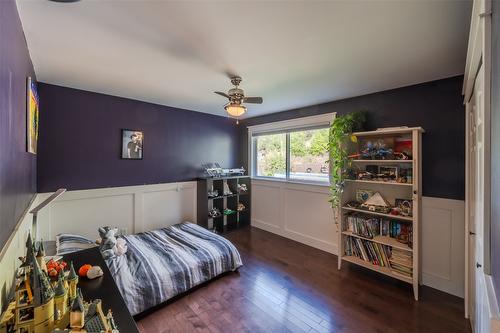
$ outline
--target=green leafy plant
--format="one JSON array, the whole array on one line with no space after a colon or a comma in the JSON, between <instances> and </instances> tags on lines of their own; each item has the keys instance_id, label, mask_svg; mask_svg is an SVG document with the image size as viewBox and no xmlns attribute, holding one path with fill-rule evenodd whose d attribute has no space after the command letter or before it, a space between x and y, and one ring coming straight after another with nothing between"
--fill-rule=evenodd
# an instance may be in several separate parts
<instances>
[{"instance_id":1,"label":"green leafy plant","mask_svg":"<svg viewBox=\"0 0 500 333\"><path fill-rule=\"evenodd\" d=\"M366 119L366 114L363 110L354 112L339 116L336 116L330 127L329 134L329 158L331 171L330 174L330 201L333 208L339 208L341 195L344 189L345 178L345 174L349 165L349 141L354 141L357 139L351 135L353 131L360 130L362 127Z\"/></svg>"}]
</instances>

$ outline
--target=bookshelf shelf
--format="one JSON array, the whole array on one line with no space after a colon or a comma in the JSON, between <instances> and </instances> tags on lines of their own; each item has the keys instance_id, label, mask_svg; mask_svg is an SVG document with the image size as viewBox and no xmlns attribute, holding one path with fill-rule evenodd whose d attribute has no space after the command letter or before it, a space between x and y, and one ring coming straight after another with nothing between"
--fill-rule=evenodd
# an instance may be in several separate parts
<instances>
[{"instance_id":1,"label":"bookshelf shelf","mask_svg":"<svg viewBox=\"0 0 500 333\"><path fill-rule=\"evenodd\" d=\"M348 231L343 231L342 234L344 235L358 238L373 242L380 244L391 246L391 247L399 249L410 252L413 252L413 249L409 247L409 246L399 242L395 239L391 237L385 236L376 236L370 239L356 234Z\"/></svg>"},{"instance_id":2,"label":"bookshelf shelf","mask_svg":"<svg viewBox=\"0 0 500 333\"><path fill-rule=\"evenodd\" d=\"M347 207L342 207L342 209L348 211L364 213L370 215L386 217L392 219L406 221L412 222L413 221L413 217L408 217L400 215L394 215L376 212L367 210L368 209L362 209Z\"/></svg>"},{"instance_id":3,"label":"bookshelf shelf","mask_svg":"<svg viewBox=\"0 0 500 333\"><path fill-rule=\"evenodd\" d=\"M403 275L395 273L389 268L388 267L384 267L372 264L372 263L364 261L364 260L354 256L343 256L342 259L343 260L356 264L377 272L390 276L397 279L408 283L412 283L412 279L411 277L407 277Z\"/></svg>"},{"instance_id":4,"label":"bookshelf shelf","mask_svg":"<svg viewBox=\"0 0 500 333\"><path fill-rule=\"evenodd\" d=\"M381 184L386 185L405 186L411 187L414 185L411 183L400 183L392 181L380 181L364 180L346 179L346 182L367 183L365 184Z\"/></svg>"},{"instance_id":5,"label":"bookshelf shelf","mask_svg":"<svg viewBox=\"0 0 500 333\"><path fill-rule=\"evenodd\" d=\"M341 199L342 205L337 223L339 229L338 236L339 251L338 270L342 268L342 262L348 262L394 278L412 285L415 300L418 300L420 272L420 243L419 239L421 214L421 146L423 129L419 127L399 127L372 131L352 133L359 139L349 146L349 153L353 155L364 153L367 147L376 147L379 143L385 147L392 148L393 152L404 153L411 158L407 160L385 159L351 159L352 167L356 173L372 172L392 172L394 181L346 179ZM408 201L412 216L394 215L376 212L361 208L348 207L350 202L357 200L367 194L376 196L381 205L388 204L392 207L399 203ZM403 235L410 238L412 247L397 241L394 235ZM373 238L362 237L358 234L373 235ZM373 264L373 262L387 265L383 266ZM409 182L396 182L396 179Z\"/></svg>"}]
</instances>

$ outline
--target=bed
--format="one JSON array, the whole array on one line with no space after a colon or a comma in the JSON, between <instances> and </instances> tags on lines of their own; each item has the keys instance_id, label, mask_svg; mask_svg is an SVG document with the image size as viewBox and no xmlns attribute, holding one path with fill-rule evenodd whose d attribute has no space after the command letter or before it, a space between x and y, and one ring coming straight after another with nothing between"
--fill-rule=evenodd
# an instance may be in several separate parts
<instances>
[{"instance_id":1,"label":"bed","mask_svg":"<svg viewBox=\"0 0 500 333\"><path fill-rule=\"evenodd\" d=\"M136 315L219 275L226 272L237 270L242 264L241 258L238 251L230 241L193 223L185 222L165 228L132 235L122 236L126 241L128 249L126 253L106 260L108 266L131 314Z\"/></svg>"}]
</instances>

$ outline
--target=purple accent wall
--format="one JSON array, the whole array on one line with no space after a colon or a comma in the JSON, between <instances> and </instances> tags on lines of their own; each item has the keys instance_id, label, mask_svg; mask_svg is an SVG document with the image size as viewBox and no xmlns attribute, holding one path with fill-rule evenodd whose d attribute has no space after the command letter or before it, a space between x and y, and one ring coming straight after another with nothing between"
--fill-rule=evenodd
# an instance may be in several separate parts
<instances>
[{"instance_id":1,"label":"purple accent wall","mask_svg":"<svg viewBox=\"0 0 500 333\"><path fill-rule=\"evenodd\" d=\"M0 249L4 246L8 238L13 231L16 224L29 204L36 191L36 156L26 152L26 81L28 76L35 77L33 67L25 40L15 1L11 0L1 0L0 5Z\"/></svg>"},{"instance_id":2,"label":"purple accent wall","mask_svg":"<svg viewBox=\"0 0 500 333\"><path fill-rule=\"evenodd\" d=\"M491 131L491 150L492 154L491 179L492 184L491 193L492 202L491 209L491 273L493 277L494 284L497 297L500 297L500 205L497 204L500 197L500 174L498 171L500 168L500 1L492 1L492 8L493 15L492 20L492 75L491 100L492 104L491 111L491 122L492 126Z\"/></svg>"},{"instance_id":3,"label":"purple accent wall","mask_svg":"<svg viewBox=\"0 0 500 333\"><path fill-rule=\"evenodd\" d=\"M60 187L72 190L161 183L192 180L200 175L201 164L205 162L218 161L224 168L237 166L238 131L234 121L227 118L202 113L85 91L41 83L39 87L41 113L38 164L38 192L53 191ZM121 129L132 129L144 131L144 160L124 160L120 158L121 148Z\"/></svg>"},{"instance_id":4,"label":"purple accent wall","mask_svg":"<svg viewBox=\"0 0 500 333\"><path fill-rule=\"evenodd\" d=\"M426 131L423 137L423 195L428 196L464 200L465 182L465 119L463 101L461 93L463 77L459 76L371 94L293 110L246 119L240 123L240 160L243 165L247 166L247 137L246 126L332 112L336 112L340 115L359 110L368 111L368 117L366 129L371 130L381 127L399 126L403 125L423 127Z\"/></svg>"}]
</instances>

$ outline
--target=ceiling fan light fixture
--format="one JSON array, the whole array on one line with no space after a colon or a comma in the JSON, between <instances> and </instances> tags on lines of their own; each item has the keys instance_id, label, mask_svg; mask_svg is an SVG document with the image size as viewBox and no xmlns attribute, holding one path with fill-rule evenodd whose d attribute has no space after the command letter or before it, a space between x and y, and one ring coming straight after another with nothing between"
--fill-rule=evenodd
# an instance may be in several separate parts
<instances>
[{"instance_id":1,"label":"ceiling fan light fixture","mask_svg":"<svg viewBox=\"0 0 500 333\"><path fill-rule=\"evenodd\" d=\"M233 103L229 103L224 107L226 111L230 116L235 117L239 117L245 113L246 112L246 108L244 105Z\"/></svg>"}]
</instances>

